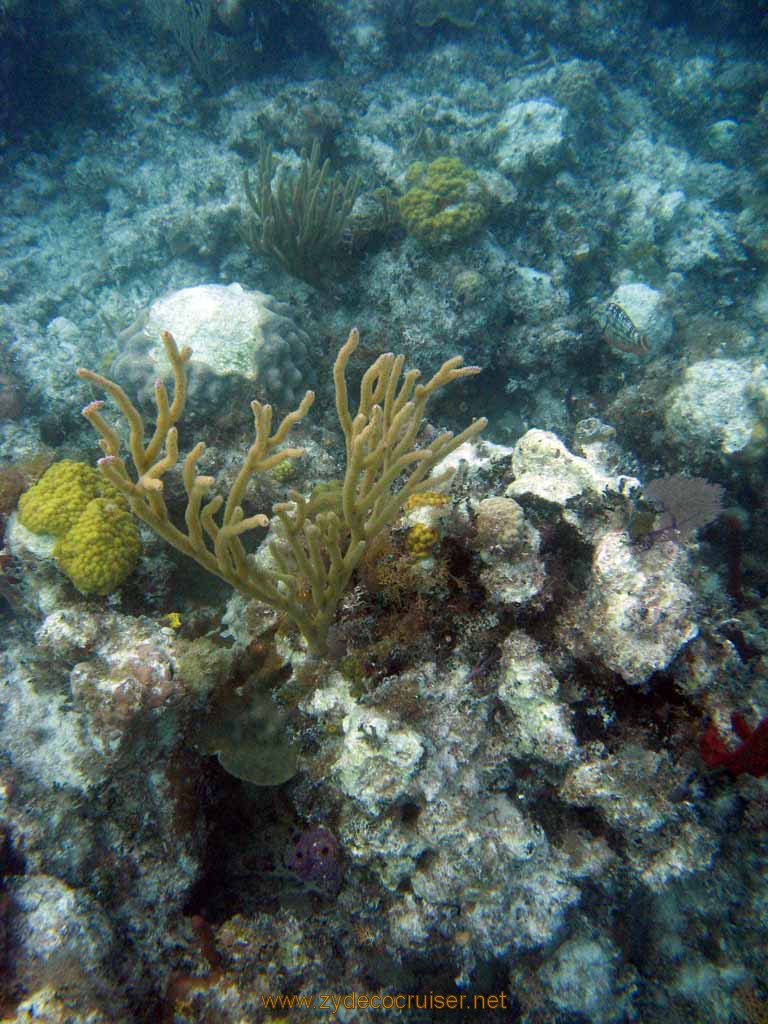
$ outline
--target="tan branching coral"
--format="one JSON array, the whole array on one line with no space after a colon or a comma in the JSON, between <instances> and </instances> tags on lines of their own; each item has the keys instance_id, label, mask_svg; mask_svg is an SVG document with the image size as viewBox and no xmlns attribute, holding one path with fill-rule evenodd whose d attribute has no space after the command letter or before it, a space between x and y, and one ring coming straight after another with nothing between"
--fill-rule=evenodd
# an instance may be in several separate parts
<instances>
[{"instance_id":1,"label":"tan branching coral","mask_svg":"<svg viewBox=\"0 0 768 1024\"><path fill-rule=\"evenodd\" d=\"M174 395L172 403L161 380L155 384L157 419L153 436L146 442L141 415L121 387L101 375L81 368L77 375L105 391L114 400L129 424L129 448L137 474L134 480L120 454L120 436L102 415L103 401L90 402L82 412L100 435L105 457L98 462L102 472L128 500L134 513L171 544L247 596L263 601L292 619L315 654L325 652L327 632L340 598L371 541L398 516L403 503L416 492L443 458L482 430L488 421L479 418L457 435L441 433L424 449L415 446L428 398L438 389L455 380L480 372L478 367L463 367L460 356L447 360L428 382L418 385L419 370L403 371L404 356L380 355L362 377L357 413L350 411L345 371L360 338L355 328L337 355L333 371L337 412L345 438L347 463L338 511L291 490L288 501L275 505L273 511L280 523L282 538L269 544L276 569L257 565L246 551L240 538L250 531L270 525L266 515L244 516L242 504L250 479L304 453L302 448L280 447L292 426L307 415L315 396L308 391L297 409L287 414L272 434L272 406L252 401L256 435L226 500L220 495L209 497L215 479L197 474L197 463L205 447L200 441L183 460L183 479L187 497L184 531L172 524L163 495L163 478L179 459L177 426L186 397L186 365L192 355L188 347L179 350L170 332L163 332L163 343L174 374Z\"/></svg>"}]
</instances>

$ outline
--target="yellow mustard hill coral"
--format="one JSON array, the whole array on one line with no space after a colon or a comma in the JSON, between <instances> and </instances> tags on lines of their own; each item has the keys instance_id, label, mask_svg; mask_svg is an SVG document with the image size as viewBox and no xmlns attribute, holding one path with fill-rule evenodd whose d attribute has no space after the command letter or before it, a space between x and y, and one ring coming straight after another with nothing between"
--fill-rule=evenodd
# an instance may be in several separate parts
<instances>
[{"instance_id":1,"label":"yellow mustard hill coral","mask_svg":"<svg viewBox=\"0 0 768 1024\"><path fill-rule=\"evenodd\" d=\"M68 532L56 542L53 553L61 569L82 594L107 595L116 589L134 569L141 551L140 535L133 515L112 499L98 498L91 501Z\"/></svg>"},{"instance_id":2,"label":"yellow mustard hill coral","mask_svg":"<svg viewBox=\"0 0 768 1024\"><path fill-rule=\"evenodd\" d=\"M406 172L406 180L410 186L399 202L402 219L407 231L428 246L449 245L476 232L487 218L490 206L490 196L478 174L464 165L458 158L440 157L428 164L418 162L411 165Z\"/></svg>"},{"instance_id":3,"label":"yellow mustard hill coral","mask_svg":"<svg viewBox=\"0 0 768 1024\"><path fill-rule=\"evenodd\" d=\"M294 461L289 459L284 459L271 468L271 473L276 483L283 484L288 482L296 476L296 467Z\"/></svg>"},{"instance_id":4,"label":"yellow mustard hill coral","mask_svg":"<svg viewBox=\"0 0 768 1024\"><path fill-rule=\"evenodd\" d=\"M109 497L124 501L98 471L89 465L71 460L63 460L50 466L37 483L22 495L19 501L18 516L22 525L32 532L62 536L75 524L89 503L98 497Z\"/></svg>"},{"instance_id":5,"label":"yellow mustard hill coral","mask_svg":"<svg viewBox=\"0 0 768 1024\"><path fill-rule=\"evenodd\" d=\"M418 559L425 559L431 556L434 548L440 538L439 531L435 528L418 522L408 532L406 538L406 547L411 557Z\"/></svg>"}]
</instances>

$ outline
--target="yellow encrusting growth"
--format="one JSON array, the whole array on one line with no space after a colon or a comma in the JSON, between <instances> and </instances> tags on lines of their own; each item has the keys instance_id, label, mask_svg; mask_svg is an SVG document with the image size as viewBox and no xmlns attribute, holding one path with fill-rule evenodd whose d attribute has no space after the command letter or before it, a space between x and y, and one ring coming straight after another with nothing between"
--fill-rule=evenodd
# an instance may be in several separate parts
<instances>
[{"instance_id":1,"label":"yellow encrusting growth","mask_svg":"<svg viewBox=\"0 0 768 1024\"><path fill-rule=\"evenodd\" d=\"M113 499L97 498L90 502L75 523L56 543L53 553L60 567L79 591L85 594L107 595L115 590L135 568L141 551L140 535L133 515Z\"/></svg>"},{"instance_id":2,"label":"yellow encrusting growth","mask_svg":"<svg viewBox=\"0 0 768 1024\"><path fill-rule=\"evenodd\" d=\"M271 470L271 474L276 483L283 484L291 480L296 474L296 469L294 461L286 458L275 465Z\"/></svg>"},{"instance_id":3,"label":"yellow encrusting growth","mask_svg":"<svg viewBox=\"0 0 768 1024\"><path fill-rule=\"evenodd\" d=\"M135 519L127 509L127 502L100 472L86 464L70 460L62 460L49 468L35 485L22 496L19 502L19 519L22 525L33 533L48 534L58 538L53 553L61 569L82 593L105 595L116 589L135 567L141 550L140 536Z\"/></svg>"},{"instance_id":4,"label":"yellow encrusting growth","mask_svg":"<svg viewBox=\"0 0 768 1024\"><path fill-rule=\"evenodd\" d=\"M487 219L490 207L490 196L479 175L465 165L458 158L443 156L427 164L419 161L411 165L405 173L409 188L399 201L400 213L407 232L428 246L450 245L475 233Z\"/></svg>"},{"instance_id":5,"label":"yellow encrusting growth","mask_svg":"<svg viewBox=\"0 0 768 1024\"><path fill-rule=\"evenodd\" d=\"M448 496L435 491L425 491L412 494L406 501L403 507L406 513L418 508L425 507L441 507L446 506L449 502Z\"/></svg>"}]
</instances>

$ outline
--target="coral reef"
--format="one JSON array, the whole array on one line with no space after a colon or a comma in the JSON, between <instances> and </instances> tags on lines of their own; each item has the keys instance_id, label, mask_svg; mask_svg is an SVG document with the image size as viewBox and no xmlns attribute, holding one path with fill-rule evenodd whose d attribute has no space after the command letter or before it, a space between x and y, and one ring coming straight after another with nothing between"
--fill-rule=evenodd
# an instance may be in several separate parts
<instances>
[{"instance_id":1,"label":"coral reef","mask_svg":"<svg viewBox=\"0 0 768 1024\"><path fill-rule=\"evenodd\" d=\"M436 0L172 0L0 0L0 129L3 175L0 262L0 1017L63 1024L272 1024L315 1019L610 1024L736 1024L765 1017L768 638L766 457L768 286L768 72L764 58L765 13L756 1L672 3ZM94 427L103 446L103 472L92 470Z\"/></svg>"},{"instance_id":2,"label":"coral reef","mask_svg":"<svg viewBox=\"0 0 768 1024\"><path fill-rule=\"evenodd\" d=\"M766 408L760 397L768 387L768 370L764 363L720 358L697 362L685 369L681 382L668 391L664 405L666 421L672 442L686 452L688 464L695 467L706 463L707 457L727 458L737 455L759 461L766 449Z\"/></svg>"},{"instance_id":3,"label":"coral reef","mask_svg":"<svg viewBox=\"0 0 768 1024\"><path fill-rule=\"evenodd\" d=\"M108 595L117 589L135 568L141 551L141 541L137 525L118 492L103 476L87 465L69 460L53 464L20 499L18 517L20 524L33 533L52 535L57 539L50 552L59 567L82 594Z\"/></svg>"},{"instance_id":4,"label":"coral reef","mask_svg":"<svg viewBox=\"0 0 768 1024\"><path fill-rule=\"evenodd\" d=\"M51 466L42 476L21 498L19 505L19 519L23 526L35 533L44 533L56 536L62 536L75 525L91 501L100 498L117 498L117 492L96 470L84 463L63 460Z\"/></svg>"},{"instance_id":5,"label":"coral reef","mask_svg":"<svg viewBox=\"0 0 768 1024\"><path fill-rule=\"evenodd\" d=\"M133 515L114 500L101 498L89 502L75 523L57 541L53 549L53 555L61 569L82 594L108 595L116 590L135 568L141 551L141 540Z\"/></svg>"},{"instance_id":6,"label":"coral reef","mask_svg":"<svg viewBox=\"0 0 768 1024\"><path fill-rule=\"evenodd\" d=\"M515 176L544 171L553 171L563 160L565 147L567 114L565 110L550 102L538 99L513 104L506 109L499 120L497 130L501 140L497 153L497 160L500 171Z\"/></svg>"}]
</instances>

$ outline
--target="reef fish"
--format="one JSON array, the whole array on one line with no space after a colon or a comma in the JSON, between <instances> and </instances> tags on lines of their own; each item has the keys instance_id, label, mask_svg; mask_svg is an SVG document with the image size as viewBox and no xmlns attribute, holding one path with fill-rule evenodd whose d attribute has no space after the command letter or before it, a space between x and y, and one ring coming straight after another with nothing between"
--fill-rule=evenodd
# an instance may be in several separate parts
<instances>
[{"instance_id":1,"label":"reef fish","mask_svg":"<svg viewBox=\"0 0 768 1024\"><path fill-rule=\"evenodd\" d=\"M627 313L617 304L609 301L600 310L596 318L607 344L612 348L621 352L640 356L648 353L649 349L646 337L637 328Z\"/></svg>"}]
</instances>

